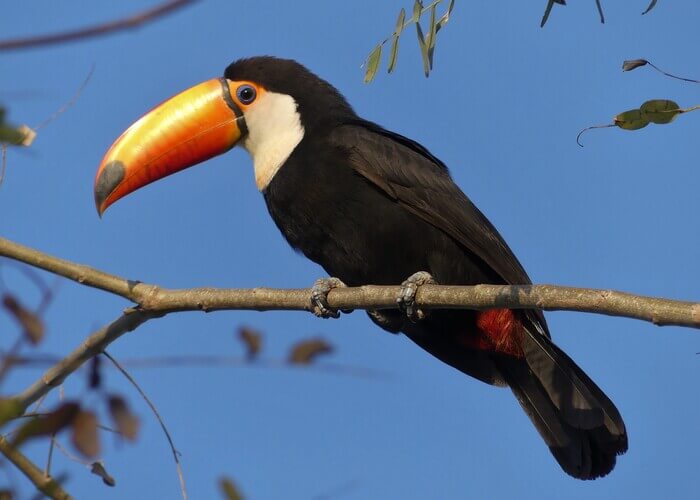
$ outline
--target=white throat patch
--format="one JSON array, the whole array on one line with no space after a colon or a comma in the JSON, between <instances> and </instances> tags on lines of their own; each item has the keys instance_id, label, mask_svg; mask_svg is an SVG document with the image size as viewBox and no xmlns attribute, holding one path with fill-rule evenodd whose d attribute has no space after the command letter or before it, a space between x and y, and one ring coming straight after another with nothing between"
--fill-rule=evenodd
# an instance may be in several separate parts
<instances>
[{"instance_id":1,"label":"white throat patch","mask_svg":"<svg viewBox=\"0 0 700 500\"><path fill-rule=\"evenodd\" d=\"M245 113L245 117L248 133L243 143L243 147L247 150L253 159L256 184L259 190L263 191L269 184L276 173L304 137L304 129L301 123L296 102L291 96L267 91L261 96L260 100L248 109Z\"/></svg>"}]
</instances>

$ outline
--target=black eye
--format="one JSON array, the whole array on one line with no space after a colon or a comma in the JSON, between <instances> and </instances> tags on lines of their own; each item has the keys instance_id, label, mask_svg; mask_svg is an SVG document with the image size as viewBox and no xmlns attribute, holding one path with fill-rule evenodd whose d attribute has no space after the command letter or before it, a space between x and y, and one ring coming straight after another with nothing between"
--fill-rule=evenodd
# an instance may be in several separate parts
<instances>
[{"instance_id":1,"label":"black eye","mask_svg":"<svg viewBox=\"0 0 700 500\"><path fill-rule=\"evenodd\" d=\"M251 103L255 100L256 96L256 92L255 88L250 85L242 85L238 88L236 92L238 98L241 103L246 105Z\"/></svg>"}]
</instances>

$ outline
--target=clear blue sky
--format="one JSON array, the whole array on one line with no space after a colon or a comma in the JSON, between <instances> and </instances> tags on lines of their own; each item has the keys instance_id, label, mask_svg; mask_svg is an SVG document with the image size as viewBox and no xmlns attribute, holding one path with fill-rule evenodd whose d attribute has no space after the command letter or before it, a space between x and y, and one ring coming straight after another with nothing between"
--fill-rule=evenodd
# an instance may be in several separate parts
<instances>
[{"instance_id":1,"label":"clear blue sky","mask_svg":"<svg viewBox=\"0 0 700 500\"><path fill-rule=\"evenodd\" d=\"M600 26L593 0L556 8L544 30L538 27L545 1L457 2L452 20L438 38L434 73L425 80L412 31L403 38L395 75L380 74L373 85L363 85L360 64L376 42L386 36L404 2L203 2L145 27L117 35L43 49L0 54L0 99L17 123L37 124L68 100L94 63L96 72L77 104L40 132L31 151L10 152L5 180L0 189L0 235L54 254L131 278L166 286L303 287L325 272L290 250L274 226L255 187L250 160L241 149L148 187L114 206L101 221L95 213L92 191L94 174L103 153L122 130L158 102L198 82L221 75L226 65L238 57L269 54L297 59L339 88L362 116L418 140L449 165L456 181L497 226L536 282L618 289L645 294L699 300L700 248L697 139L700 134L700 113L679 117L674 124L630 132L610 129L588 133L583 150L574 143L578 131L652 98L672 98L685 107L700 103L700 86L668 80L646 68L622 74L621 61L642 56L675 73L700 78L697 62L699 3L662 1L651 14L640 16L647 0L604 1L608 23ZM191 499L218 498L217 477L230 474L249 498L310 499L329 492L334 499L519 498L687 498L697 495L697 449L700 444L699 341L696 331L599 316L560 312L547 315L554 338L616 402L629 428L630 449L609 477L591 483L573 480L561 471L509 391L486 387L431 358L404 338L381 332L360 312L329 322L299 312L181 314L154 321L118 341L109 351L119 359L186 354L240 354L234 332L242 323L265 331L265 356L278 360L297 339L319 335L336 345L337 353L321 362L382 370L387 376L371 379L304 369L205 367L132 369L133 374L161 411L180 450ZM119 482L113 490L58 454L53 469L70 473L68 488L79 498L178 498L178 483L167 443L144 403L115 371L107 371L106 386L127 395L144 428L135 446L104 437L106 466ZM144 2L42 2L5 4L0 22L2 38L61 30L119 17L144 8ZM50 330L41 351L66 354L91 330L115 318L128 302L66 281L46 317ZM37 294L17 273L3 266L3 279L29 303ZM18 370L2 388L4 395L21 389L41 374L35 369ZM78 373L65 385L66 395L83 396L86 378ZM0 321L7 346L14 331L4 314ZM44 443L27 450L43 464Z\"/></svg>"}]
</instances>

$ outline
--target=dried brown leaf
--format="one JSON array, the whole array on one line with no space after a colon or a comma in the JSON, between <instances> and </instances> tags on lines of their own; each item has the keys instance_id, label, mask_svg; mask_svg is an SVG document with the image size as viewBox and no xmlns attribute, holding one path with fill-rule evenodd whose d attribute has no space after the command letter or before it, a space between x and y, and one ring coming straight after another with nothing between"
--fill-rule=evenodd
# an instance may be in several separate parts
<instances>
[{"instance_id":1,"label":"dried brown leaf","mask_svg":"<svg viewBox=\"0 0 700 500\"><path fill-rule=\"evenodd\" d=\"M112 395L109 399L109 412L118 431L127 439L133 441L135 440L138 434L140 426L139 418L131 413L125 400L118 396Z\"/></svg>"},{"instance_id":2,"label":"dried brown leaf","mask_svg":"<svg viewBox=\"0 0 700 500\"><path fill-rule=\"evenodd\" d=\"M246 355L249 361L255 360L262 349L262 337L261 333L249 327L244 326L239 328L238 334L246 349Z\"/></svg>"},{"instance_id":3,"label":"dried brown leaf","mask_svg":"<svg viewBox=\"0 0 700 500\"><path fill-rule=\"evenodd\" d=\"M43 322L40 317L23 306L16 298L6 293L3 297L3 306L15 319L23 330L24 335L32 344L36 345L40 343L44 335L44 327Z\"/></svg>"},{"instance_id":4,"label":"dried brown leaf","mask_svg":"<svg viewBox=\"0 0 700 500\"><path fill-rule=\"evenodd\" d=\"M288 359L291 364L309 364L315 361L319 355L331 353L333 350L333 346L323 339L312 339L308 340L302 341L293 346Z\"/></svg>"},{"instance_id":5,"label":"dried brown leaf","mask_svg":"<svg viewBox=\"0 0 700 500\"><path fill-rule=\"evenodd\" d=\"M105 485L112 487L116 486L116 481L106 470L104 466L101 462L95 462L91 464L91 472L96 475L100 477L103 481Z\"/></svg>"},{"instance_id":6,"label":"dried brown leaf","mask_svg":"<svg viewBox=\"0 0 700 500\"><path fill-rule=\"evenodd\" d=\"M648 61L644 59L636 59L634 60L627 60L623 62L622 69L624 71L631 71L637 68L644 66L648 64Z\"/></svg>"},{"instance_id":7,"label":"dried brown leaf","mask_svg":"<svg viewBox=\"0 0 700 500\"><path fill-rule=\"evenodd\" d=\"M243 500L243 497L231 479L227 477L222 477L220 480L220 487L223 494L226 500Z\"/></svg>"},{"instance_id":8,"label":"dried brown leaf","mask_svg":"<svg viewBox=\"0 0 700 500\"><path fill-rule=\"evenodd\" d=\"M73 421L73 427L72 442L75 448L86 457L92 458L98 455L100 451L100 446L98 432L98 420L96 415L90 411L80 411L75 417Z\"/></svg>"},{"instance_id":9,"label":"dried brown leaf","mask_svg":"<svg viewBox=\"0 0 700 500\"><path fill-rule=\"evenodd\" d=\"M13 440L13 445L18 446L29 439L37 437L54 435L63 429L71 425L75 420L80 411L80 405L76 402L66 402L53 411L49 413L32 418L21 426L17 431Z\"/></svg>"}]
</instances>

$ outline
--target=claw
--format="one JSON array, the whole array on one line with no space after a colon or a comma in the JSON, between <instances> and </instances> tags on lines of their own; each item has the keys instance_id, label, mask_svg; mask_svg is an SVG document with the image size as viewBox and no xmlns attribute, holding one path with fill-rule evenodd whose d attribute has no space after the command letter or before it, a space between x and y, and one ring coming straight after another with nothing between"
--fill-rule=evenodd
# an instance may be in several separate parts
<instances>
[{"instance_id":1,"label":"claw","mask_svg":"<svg viewBox=\"0 0 700 500\"><path fill-rule=\"evenodd\" d=\"M413 322L418 322L426 317L427 313L420 309L415 307L415 297L418 287L427 284L436 284L436 280L427 272L421 271L412 275L401 284L402 288L396 301L400 309L405 312L408 318Z\"/></svg>"},{"instance_id":2,"label":"claw","mask_svg":"<svg viewBox=\"0 0 700 500\"><path fill-rule=\"evenodd\" d=\"M325 318L339 318L340 314L339 310L331 308L328 304L327 297L328 293L334 288L345 287L347 286L338 278L330 277L332 278L322 278L315 281L312 288L311 297L312 312L318 317Z\"/></svg>"}]
</instances>

